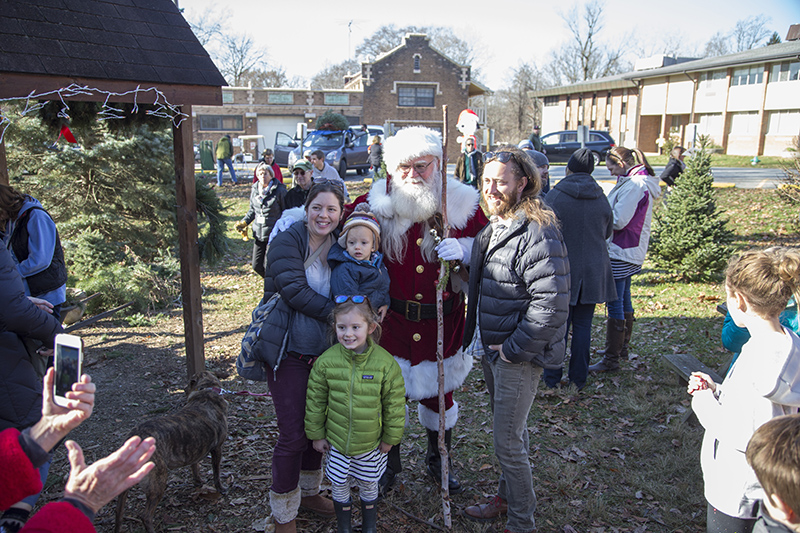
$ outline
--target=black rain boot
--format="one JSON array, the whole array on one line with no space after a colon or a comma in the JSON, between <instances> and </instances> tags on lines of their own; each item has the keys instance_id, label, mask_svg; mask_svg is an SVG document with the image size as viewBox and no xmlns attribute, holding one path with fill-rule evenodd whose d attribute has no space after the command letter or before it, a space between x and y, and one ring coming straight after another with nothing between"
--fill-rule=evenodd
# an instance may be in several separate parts
<instances>
[{"instance_id":1,"label":"black rain boot","mask_svg":"<svg viewBox=\"0 0 800 533\"><path fill-rule=\"evenodd\" d=\"M333 500L337 521L337 533L352 533L351 519L352 513L352 502L342 503Z\"/></svg>"},{"instance_id":2,"label":"black rain boot","mask_svg":"<svg viewBox=\"0 0 800 533\"><path fill-rule=\"evenodd\" d=\"M377 533L377 504L378 500L367 501L361 500L362 518L362 522L361 533Z\"/></svg>"},{"instance_id":3,"label":"black rain boot","mask_svg":"<svg viewBox=\"0 0 800 533\"><path fill-rule=\"evenodd\" d=\"M428 445L426 457L427 469L429 476L441 487L441 458L438 446L438 432L426 429L428 441ZM448 479L449 494L457 494L462 491L462 487L460 483L454 475L452 464L452 457L449 461ZM452 430L445 430L445 444L449 452L451 446Z\"/></svg>"},{"instance_id":4,"label":"black rain boot","mask_svg":"<svg viewBox=\"0 0 800 533\"><path fill-rule=\"evenodd\" d=\"M607 318L607 332L606 339L608 347L602 360L595 364L590 366L588 370L593 373L610 372L614 372L619 370L620 366L619 360L625 335L625 319Z\"/></svg>"},{"instance_id":5,"label":"black rain boot","mask_svg":"<svg viewBox=\"0 0 800 533\"><path fill-rule=\"evenodd\" d=\"M400 446L399 444L392 447L388 454L386 471L384 472L379 481L379 493L382 497L392 490L395 480L396 475L400 473L402 469L400 453Z\"/></svg>"}]
</instances>

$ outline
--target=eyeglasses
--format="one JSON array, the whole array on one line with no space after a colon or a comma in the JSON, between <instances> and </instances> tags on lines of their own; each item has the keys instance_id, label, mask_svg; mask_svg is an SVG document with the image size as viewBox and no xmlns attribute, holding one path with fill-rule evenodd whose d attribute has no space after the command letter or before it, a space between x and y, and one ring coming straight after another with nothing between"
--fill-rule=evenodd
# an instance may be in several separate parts
<instances>
[{"instance_id":1,"label":"eyeglasses","mask_svg":"<svg viewBox=\"0 0 800 533\"><path fill-rule=\"evenodd\" d=\"M430 160L432 161L426 163L422 162L417 162L412 165L402 164L398 165L398 169L402 172L403 176L407 176L412 169L419 175L421 176L433 162L435 160Z\"/></svg>"},{"instance_id":2,"label":"eyeglasses","mask_svg":"<svg viewBox=\"0 0 800 533\"><path fill-rule=\"evenodd\" d=\"M507 151L502 151L500 152L489 152L485 153L485 162L487 163L493 160L503 163L508 163L514 156L513 152Z\"/></svg>"},{"instance_id":3,"label":"eyeglasses","mask_svg":"<svg viewBox=\"0 0 800 533\"><path fill-rule=\"evenodd\" d=\"M342 304L350 300L355 304L359 304L363 303L367 301L367 297L362 295L336 295L333 301L337 304Z\"/></svg>"}]
</instances>

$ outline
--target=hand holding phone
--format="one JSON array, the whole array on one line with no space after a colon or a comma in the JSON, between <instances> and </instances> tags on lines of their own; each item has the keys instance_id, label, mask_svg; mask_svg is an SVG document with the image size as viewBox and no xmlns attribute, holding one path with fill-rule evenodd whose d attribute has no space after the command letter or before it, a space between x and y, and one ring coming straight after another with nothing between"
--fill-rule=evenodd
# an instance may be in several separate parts
<instances>
[{"instance_id":1,"label":"hand holding phone","mask_svg":"<svg viewBox=\"0 0 800 533\"><path fill-rule=\"evenodd\" d=\"M30 435L45 451L49 451L72 430L92 415L96 388L89 375L82 375L79 381L71 392L67 393L71 397L67 400L71 407L62 407L55 404L53 398L55 375L55 368L49 368L46 373L43 382L42 418L28 430Z\"/></svg>"},{"instance_id":2,"label":"hand holding phone","mask_svg":"<svg viewBox=\"0 0 800 533\"><path fill-rule=\"evenodd\" d=\"M68 407L66 394L72 390L72 386L80 380L82 366L83 352L83 347L82 340L77 336L65 334L58 334L55 338L55 379L53 393L53 399L55 404L62 407Z\"/></svg>"}]
</instances>

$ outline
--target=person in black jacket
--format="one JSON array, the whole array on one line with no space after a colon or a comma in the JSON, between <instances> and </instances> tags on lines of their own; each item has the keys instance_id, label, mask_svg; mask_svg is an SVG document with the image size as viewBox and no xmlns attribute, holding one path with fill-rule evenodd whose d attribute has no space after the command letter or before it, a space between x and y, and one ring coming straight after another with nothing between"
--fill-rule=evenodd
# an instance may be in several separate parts
<instances>
[{"instance_id":1,"label":"person in black jacket","mask_svg":"<svg viewBox=\"0 0 800 533\"><path fill-rule=\"evenodd\" d=\"M255 272L263 278L265 276L268 239L274 225L285 208L285 201L287 193L285 185L277 179L271 166L266 163L259 163L255 171L258 181L252 185L249 209L244 218L235 225L236 229L241 232L252 222L253 240L252 265Z\"/></svg>"},{"instance_id":2,"label":"person in black jacket","mask_svg":"<svg viewBox=\"0 0 800 533\"><path fill-rule=\"evenodd\" d=\"M312 184L312 172L311 165L306 159L301 159L293 166L292 171L293 183L292 188L287 191L285 202L285 209L287 209L304 206L307 196Z\"/></svg>"},{"instance_id":3,"label":"person in black jacket","mask_svg":"<svg viewBox=\"0 0 800 533\"><path fill-rule=\"evenodd\" d=\"M675 146L670 153L670 158L665 168L662 172L660 177L668 186L672 186L675 184L675 180L685 169L684 157L685 149L680 146Z\"/></svg>"},{"instance_id":4,"label":"person in black jacket","mask_svg":"<svg viewBox=\"0 0 800 533\"><path fill-rule=\"evenodd\" d=\"M592 320L596 304L616 300L617 296L609 258L606 241L613 233L613 213L604 193L591 174L595 168L591 150L582 147L572 155L567 165L566 174L545 197L545 201L554 211L558 217L569 253L571 280L571 293L567 330L572 329L572 341L568 374L569 382L579 389L584 387L587 379L590 354ZM562 378L562 368L544 370L544 379L547 386L553 388L558 386Z\"/></svg>"},{"instance_id":5,"label":"person in black jacket","mask_svg":"<svg viewBox=\"0 0 800 533\"><path fill-rule=\"evenodd\" d=\"M467 517L479 521L489 520L508 513L506 532L526 532L535 530L534 514L536 502L528 453L528 417L544 368L559 368L565 356L565 335L570 299L570 270L567 252L555 214L539 198L541 181L531 159L517 147L506 147L497 152L486 154L482 186L483 199L492 220L474 239L470 260L468 305L464 345L480 356L493 413L493 437L495 452L502 469L497 496L491 502L468 507L465 511Z\"/></svg>"},{"instance_id":6,"label":"person in black jacket","mask_svg":"<svg viewBox=\"0 0 800 533\"><path fill-rule=\"evenodd\" d=\"M42 342L47 347L52 348L55 336L63 331L60 323L52 314L52 304L40 299L26 297L23 282L16 265L4 242L0 238L0 369L0 430L11 428L21 430L35 424L41 416L42 398L42 382L35 370L22 337L35 339ZM22 526L39 497L36 493L15 504L0 517L0 527L8 528ZM48 459L40 468L41 478L46 479L50 464Z\"/></svg>"}]
</instances>

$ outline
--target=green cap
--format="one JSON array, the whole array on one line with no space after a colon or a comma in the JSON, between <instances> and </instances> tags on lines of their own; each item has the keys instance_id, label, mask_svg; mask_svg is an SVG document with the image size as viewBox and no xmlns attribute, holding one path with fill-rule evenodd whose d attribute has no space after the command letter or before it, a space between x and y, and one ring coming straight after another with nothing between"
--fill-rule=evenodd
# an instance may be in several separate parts
<instances>
[{"instance_id":1,"label":"green cap","mask_svg":"<svg viewBox=\"0 0 800 533\"><path fill-rule=\"evenodd\" d=\"M296 162L293 167L292 170L293 171L296 169L301 169L305 171L310 171L311 169L311 164L307 160L303 159Z\"/></svg>"}]
</instances>

